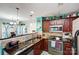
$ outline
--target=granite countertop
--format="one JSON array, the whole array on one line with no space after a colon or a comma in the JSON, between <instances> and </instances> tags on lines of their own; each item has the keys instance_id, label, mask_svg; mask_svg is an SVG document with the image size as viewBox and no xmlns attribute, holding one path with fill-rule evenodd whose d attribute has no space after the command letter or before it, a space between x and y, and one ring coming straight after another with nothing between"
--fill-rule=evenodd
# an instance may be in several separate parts
<instances>
[{"instance_id":1,"label":"granite countertop","mask_svg":"<svg viewBox=\"0 0 79 59\"><path fill-rule=\"evenodd\" d=\"M17 49L13 52L12 51L11 55L17 55L29 48L33 46L33 45L37 43L41 40L43 39L33 39L31 43L30 41L30 44L28 46L26 45L22 47ZM6 53L8 54L7 51ZM10 54L9 53L9 55L10 55Z\"/></svg>"},{"instance_id":2,"label":"granite countertop","mask_svg":"<svg viewBox=\"0 0 79 59\"><path fill-rule=\"evenodd\" d=\"M12 37L4 38L0 38L0 40L3 40L13 38L24 36L32 34L36 34L34 33L28 33L30 34L25 34Z\"/></svg>"},{"instance_id":3,"label":"granite countertop","mask_svg":"<svg viewBox=\"0 0 79 59\"><path fill-rule=\"evenodd\" d=\"M40 41L42 39L37 39L29 45L28 46L26 45L23 47L17 50L15 54L14 52L14 55L17 55L27 49Z\"/></svg>"}]
</instances>

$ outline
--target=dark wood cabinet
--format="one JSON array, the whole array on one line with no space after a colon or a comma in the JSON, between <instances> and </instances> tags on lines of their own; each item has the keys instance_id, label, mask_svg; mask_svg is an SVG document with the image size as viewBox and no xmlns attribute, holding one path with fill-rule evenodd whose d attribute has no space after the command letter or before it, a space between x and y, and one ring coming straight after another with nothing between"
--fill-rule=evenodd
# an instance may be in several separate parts
<instances>
[{"instance_id":1,"label":"dark wood cabinet","mask_svg":"<svg viewBox=\"0 0 79 59\"><path fill-rule=\"evenodd\" d=\"M64 23L63 28L63 32L69 32L69 20L65 20Z\"/></svg>"},{"instance_id":2,"label":"dark wood cabinet","mask_svg":"<svg viewBox=\"0 0 79 59\"><path fill-rule=\"evenodd\" d=\"M44 51L48 51L48 39L44 39Z\"/></svg>"},{"instance_id":3,"label":"dark wood cabinet","mask_svg":"<svg viewBox=\"0 0 79 59\"><path fill-rule=\"evenodd\" d=\"M40 41L34 45L34 50L33 48L34 51L34 55L39 55L43 52L41 51L48 51L48 39L44 39Z\"/></svg>"},{"instance_id":4,"label":"dark wood cabinet","mask_svg":"<svg viewBox=\"0 0 79 59\"><path fill-rule=\"evenodd\" d=\"M34 45L34 55L40 55L42 51L41 48L41 41L40 41Z\"/></svg>"},{"instance_id":5,"label":"dark wood cabinet","mask_svg":"<svg viewBox=\"0 0 79 59\"><path fill-rule=\"evenodd\" d=\"M63 28L63 32L72 32L72 19L66 19L64 22Z\"/></svg>"},{"instance_id":6,"label":"dark wood cabinet","mask_svg":"<svg viewBox=\"0 0 79 59\"><path fill-rule=\"evenodd\" d=\"M63 50L64 54L65 55L72 55L72 43L68 42L65 42L64 45L64 52Z\"/></svg>"},{"instance_id":7,"label":"dark wood cabinet","mask_svg":"<svg viewBox=\"0 0 79 59\"><path fill-rule=\"evenodd\" d=\"M69 25L70 23L69 27L69 31L72 32L72 23L73 19L69 19Z\"/></svg>"},{"instance_id":8,"label":"dark wood cabinet","mask_svg":"<svg viewBox=\"0 0 79 59\"><path fill-rule=\"evenodd\" d=\"M63 25L64 20L60 20L62 19L58 20L51 20L50 22L50 26L57 25Z\"/></svg>"},{"instance_id":9,"label":"dark wood cabinet","mask_svg":"<svg viewBox=\"0 0 79 59\"><path fill-rule=\"evenodd\" d=\"M44 40L41 40L41 49L43 52L44 48Z\"/></svg>"},{"instance_id":10,"label":"dark wood cabinet","mask_svg":"<svg viewBox=\"0 0 79 59\"><path fill-rule=\"evenodd\" d=\"M57 25L63 25L63 32L72 32L72 21L73 21L70 17L69 19L61 20L53 20L55 21L44 20L42 24L43 30L43 32L49 32L50 26Z\"/></svg>"},{"instance_id":11,"label":"dark wood cabinet","mask_svg":"<svg viewBox=\"0 0 79 59\"><path fill-rule=\"evenodd\" d=\"M49 32L49 28L50 22L49 20L44 20L43 23L42 28L43 26L43 32Z\"/></svg>"}]
</instances>

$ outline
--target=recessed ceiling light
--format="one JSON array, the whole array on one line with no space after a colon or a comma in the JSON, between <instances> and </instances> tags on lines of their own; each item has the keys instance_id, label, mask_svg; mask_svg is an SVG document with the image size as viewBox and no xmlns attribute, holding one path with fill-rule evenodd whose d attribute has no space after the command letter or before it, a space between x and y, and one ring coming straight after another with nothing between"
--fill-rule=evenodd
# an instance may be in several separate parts
<instances>
[{"instance_id":1,"label":"recessed ceiling light","mask_svg":"<svg viewBox=\"0 0 79 59\"><path fill-rule=\"evenodd\" d=\"M30 11L31 14L34 14L34 11Z\"/></svg>"}]
</instances>

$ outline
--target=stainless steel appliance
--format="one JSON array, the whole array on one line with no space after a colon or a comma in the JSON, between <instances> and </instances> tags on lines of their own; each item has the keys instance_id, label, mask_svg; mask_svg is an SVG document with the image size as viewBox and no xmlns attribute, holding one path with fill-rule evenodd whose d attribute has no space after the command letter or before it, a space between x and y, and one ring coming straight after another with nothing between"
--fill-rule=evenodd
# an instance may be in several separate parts
<instances>
[{"instance_id":1,"label":"stainless steel appliance","mask_svg":"<svg viewBox=\"0 0 79 59\"><path fill-rule=\"evenodd\" d=\"M48 50L49 54L56 55L63 55L63 44L62 37L57 36L51 36L48 41ZM60 40L55 39L58 37L59 39Z\"/></svg>"},{"instance_id":2,"label":"stainless steel appliance","mask_svg":"<svg viewBox=\"0 0 79 59\"><path fill-rule=\"evenodd\" d=\"M74 50L75 54L74 52L75 55L79 54L78 50L79 52L79 38L78 40L79 36L78 38L79 34L79 18L78 18L74 20L73 19L72 27L73 25L72 29L73 39L73 46Z\"/></svg>"},{"instance_id":3,"label":"stainless steel appliance","mask_svg":"<svg viewBox=\"0 0 79 59\"><path fill-rule=\"evenodd\" d=\"M79 30L77 30L74 36L73 46L75 51L74 55L75 53L75 55L79 54Z\"/></svg>"}]
</instances>

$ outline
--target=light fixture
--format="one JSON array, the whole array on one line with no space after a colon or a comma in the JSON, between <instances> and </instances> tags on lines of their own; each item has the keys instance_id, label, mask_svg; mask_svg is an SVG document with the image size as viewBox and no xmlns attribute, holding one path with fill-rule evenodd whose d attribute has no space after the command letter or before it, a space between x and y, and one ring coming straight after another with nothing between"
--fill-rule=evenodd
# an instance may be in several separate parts
<instances>
[{"instance_id":1,"label":"light fixture","mask_svg":"<svg viewBox=\"0 0 79 59\"><path fill-rule=\"evenodd\" d=\"M34 11L30 11L31 14L34 14Z\"/></svg>"},{"instance_id":2,"label":"light fixture","mask_svg":"<svg viewBox=\"0 0 79 59\"><path fill-rule=\"evenodd\" d=\"M13 23L15 22L10 22L11 25L15 24Z\"/></svg>"},{"instance_id":3,"label":"light fixture","mask_svg":"<svg viewBox=\"0 0 79 59\"><path fill-rule=\"evenodd\" d=\"M9 23L10 25L14 25L13 18L11 15L12 19Z\"/></svg>"},{"instance_id":4,"label":"light fixture","mask_svg":"<svg viewBox=\"0 0 79 59\"><path fill-rule=\"evenodd\" d=\"M18 26L19 22L19 8L16 8L17 12L17 19L16 23Z\"/></svg>"},{"instance_id":5,"label":"light fixture","mask_svg":"<svg viewBox=\"0 0 79 59\"><path fill-rule=\"evenodd\" d=\"M32 17L34 13L34 11L30 11L30 17Z\"/></svg>"},{"instance_id":6,"label":"light fixture","mask_svg":"<svg viewBox=\"0 0 79 59\"><path fill-rule=\"evenodd\" d=\"M61 11L62 9L63 3L58 3L58 15L61 15Z\"/></svg>"}]
</instances>

